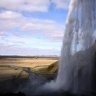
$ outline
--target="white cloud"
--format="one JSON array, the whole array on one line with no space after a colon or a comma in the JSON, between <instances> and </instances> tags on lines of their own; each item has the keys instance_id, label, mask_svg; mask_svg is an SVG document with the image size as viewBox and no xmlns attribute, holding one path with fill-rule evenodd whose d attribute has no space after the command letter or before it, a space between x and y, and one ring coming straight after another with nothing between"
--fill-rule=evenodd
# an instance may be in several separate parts
<instances>
[{"instance_id":1,"label":"white cloud","mask_svg":"<svg viewBox=\"0 0 96 96\"><path fill-rule=\"evenodd\" d=\"M25 21L24 17L25 19L25 17L22 16L22 14L16 12L10 11L4 11L0 13L0 31L3 30L7 31L10 30L17 28L19 28Z\"/></svg>"},{"instance_id":2,"label":"white cloud","mask_svg":"<svg viewBox=\"0 0 96 96\"><path fill-rule=\"evenodd\" d=\"M46 19L47 20L43 20L36 18L31 18L29 19L25 17L21 14L16 12L10 11L0 12L0 42L3 44L0 44L0 55L32 55L58 55L60 52L61 45L60 43L62 42L57 43L57 41L61 41L62 39L62 35L64 30L63 25L60 25L58 24L54 21ZM46 39L36 38L35 39L34 34L39 34L44 35L44 33L47 38ZM22 34L23 32L23 35L27 33L32 38L27 37L23 37ZM18 34L14 32L15 28L16 29L20 30ZM10 35L11 33L11 37ZM13 29L13 32L12 31Z\"/></svg>"},{"instance_id":3,"label":"white cloud","mask_svg":"<svg viewBox=\"0 0 96 96\"><path fill-rule=\"evenodd\" d=\"M11 11L3 11L5 12L1 12L0 15L0 19L11 19L22 18L22 15L19 13Z\"/></svg>"},{"instance_id":4,"label":"white cloud","mask_svg":"<svg viewBox=\"0 0 96 96\"><path fill-rule=\"evenodd\" d=\"M30 17L30 18L23 16L24 15L20 13L23 13L25 11L32 15L33 14L35 14L32 12L48 12L51 4L53 3L55 5L55 9L68 9L69 1L70 0L34 0L36 1L30 0L0 0L0 55L21 55L56 55L60 54L61 42L63 37L64 31L64 25L58 23L52 20L45 19L41 19ZM37 35L35 34L39 35L38 34L43 36L44 34L44 39L43 37L41 38L35 37L34 34ZM14 32L17 31L19 32ZM57 42L58 40L58 44Z\"/></svg>"},{"instance_id":5,"label":"white cloud","mask_svg":"<svg viewBox=\"0 0 96 96\"><path fill-rule=\"evenodd\" d=\"M50 5L50 0L34 0L36 1L30 0L0 0L0 7L4 9L16 11L22 11L35 12L47 12Z\"/></svg>"},{"instance_id":6,"label":"white cloud","mask_svg":"<svg viewBox=\"0 0 96 96\"><path fill-rule=\"evenodd\" d=\"M59 33L52 34L51 37L52 38L54 38L54 41L61 41L59 42L63 41L64 32L60 32L62 33L57 34Z\"/></svg>"},{"instance_id":7,"label":"white cloud","mask_svg":"<svg viewBox=\"0 0 96 96\"><path fill-rule=\"evenodd\" d=\"M55 21L49 20L47 19L43 20L36 18L28 18L24 17L21 13L10 11L3 11L5 12L1 12L0 15L0 32L4 32L11 31L17 29L21 31L22 32L29 32L31 36L33 34L37 34L39 33L44 34L50 38L54 39L55 37L55 39L59 37L59 39L62 39L61 33L62 35L64 30L64 25L57 24Z\"/></svg>"},{"instance_id":8,"label":"white cloud","mask_svg":"<svg viewBox=\"0 0 96 96\"><path fill-rule=\"evenodd\" d=\"M61 44L54 41L52 42L51 40L50 42L50 38L48 38L49 40L45 39L37 38L33 36L31 37L27 36L29 37L25 37L21 36L21 37L17 35L15 35L10 32L11 36L10 35L9 37L7 33L9 33L7 32L0 32L1 33L0 36L0 43L1 41L0 46L0 55L5 55L3 54L11 55L9 54L14 55L21 55L19 54L24 55L41 55L39 54L44 55L49 55L47 54L56 55L57 53L57 56L60 52ZM4 35L4 36L5 37L1 38L3 34L4 34L6 33L7 34L7 35L7 36ZM54 34L49 35L51 36ZM30 36L32 34L31 32ZM53 40L53 37L52 38Z\"/></svg>"},{"instance_id":9,"label":"white cloud","mask_svg":"<svg viewBox=\"0 0 96 96\"><path fill-rule=\"evenodd\" d=\"M51 3L55 4L55 7L58 9L68 9L69 3L70 0L34 0L36 1L30 0L0 0L0 8L3 9L13 11L17 11L22 12L20 11L33 12L48 12L49 6L50 8Z\"/></svg>"},{"instance_id":10,"label":"white cloud","mask_svg":"<svg viewBox=\"0 0 96 96\"><path fill-rule=\"evenodd\" d=\"M15 45L17 44L6 44L0 43L0 55L24 55L22 56L27 55L32 55L30 56L34 55L32 56L37 55L46 55L44 56L49 55L60 55L60 50L47 48L46 49L44 48L32 48L21 46L23 47L19 46ZM25 52L25 50L26 50L26 51Z\"/></svg>"},{"instance_id":11,"label":"white cloud","mask_svg":"<svg viewBox=\"0 0 96 96\"><path fill-rule=\"evenodd\" d=\"M0 13L0 45L0 55L8 54L19 55L37 55L39 54L44 55L49 54L54 55L59 54L60 50L59 52L61 46L60 42L58 43L56 42L62 40L62 36L64 29L64 25L57 24L55 21L46 19L30 18L24 17L20 12L8 11L3 11L1 12ZM44 39L40 38L36 38L35 39L34 34L42 34L47 37ZM19 32L14 32L15 29L19 30ZM26 33L29 36L25 36ZM24 35L25 37L22 36ZM32 38L29 38L30 37Z\"/></svg>"},{"instance_id":12,"label":"white cloud","mask_svg":"<svg viewBox=\"0 0 96 96\"><path fill-rule=\"evenodd\" d=\"M68 9L69 5L69 1L71 0L51 0L51 1L54 5L55 3L56 9Z\"/></svg>"},{"instance_id":13,"label":"white cloud","mask_svg":"<svg viewBox=\"0 0 96 96\"><path fill-rule=\"evenodd\" d=\"M6 32L2 32L4 31L0 32L0 36L7 36Z\"/></svg>"},{"instance_id":14,"label":"white cloud","mask_svg":"<svg viewBox=\"0 0 96 96\"><path fill-rule=\"evenodd\" d=\"M14 36L9 37L11 36L6 36L6 37L2 39L1 37L0 41L4 44L8 43L8 45L14 45L18 47L26 47L26 46L30 48L34 48L35 46L35 48L46 49L56 49L54 48L59 49L60 47L60 43L54 42L50 42L50 40L43 39L34 37L30 38L31 37L24 37L26 38L22 37ZM57 47L56 48L56 46L57 46Z\"/></svg>"}]
</instances>

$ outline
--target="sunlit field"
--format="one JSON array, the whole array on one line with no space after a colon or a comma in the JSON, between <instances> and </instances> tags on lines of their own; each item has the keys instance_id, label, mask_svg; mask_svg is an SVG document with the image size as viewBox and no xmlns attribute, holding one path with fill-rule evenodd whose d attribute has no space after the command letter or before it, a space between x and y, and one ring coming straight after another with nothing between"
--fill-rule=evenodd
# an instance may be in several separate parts
<instances>
[{"instance_id":1,"label":"sunlit field","mask_svg":"<svg viewBox=\"0 0 96 96\"><path fill-rule=\"evenodd\" d=\"M32 68L38 66L49 65L57 61L59 59L55 58L4 58L0 59L0 66L12 66L25 67L31 67Z\"/></svg>"},{"instance_id":2,"label":"sunlit field","mask_svg":"<svg viewBox=\"0 0 96 96\"><path fill-rule=\"evenodd\" d=\"M22 70L25 68L29 68L31 71L35 69L36 71L39 67L40 71L44 66L44 68L48 68L45 66L51 66L49 65L56 63L54 62L58 61L58 58L0 58L0 81L14 78L24 78L28 77L29 74ZM44 71L47 69L44 69L43 73L47 71Z\"/></svg>"}]
</instances>

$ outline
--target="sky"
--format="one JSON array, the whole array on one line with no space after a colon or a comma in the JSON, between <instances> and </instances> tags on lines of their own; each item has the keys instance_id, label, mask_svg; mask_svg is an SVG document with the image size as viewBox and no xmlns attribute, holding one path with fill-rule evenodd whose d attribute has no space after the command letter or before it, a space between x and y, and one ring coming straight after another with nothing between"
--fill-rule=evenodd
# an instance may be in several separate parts
<instances>
[{"instance_id":1,"label":"sky","mask_svg":"<svg viewBox=\"0 0 96 96\"><path fill-rule=\"evenodd\" d=\"M29 0L0 0L0 55L12 55L31 56L38 55L40 56L45 55L43 56L55 55L59 56L61 50L64 32L65 27L66 17L68 12L69 0Z\"/></svg>"}]
</instances>

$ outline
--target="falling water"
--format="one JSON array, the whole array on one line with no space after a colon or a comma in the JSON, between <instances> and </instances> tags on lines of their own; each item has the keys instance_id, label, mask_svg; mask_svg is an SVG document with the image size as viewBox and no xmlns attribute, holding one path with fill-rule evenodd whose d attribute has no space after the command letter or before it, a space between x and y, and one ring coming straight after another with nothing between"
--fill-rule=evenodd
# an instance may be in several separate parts
<instances>
[{"instance_id":1,"label":"falling water","mask_svg":"<svg viewBox=\"0 0 96 96\"><path fill-rule=\"evenodd\" d=\"M64 37L63 47L62 48L60 62L59 66L59 70L58 75L56 81L57 87L58 87L67 91L69 90L73 92L91 92L92 88L92 68L94 67L93 64L93 44L93 38L92 36L96 29L96 0L71 0L69 8L69 12L67 17L66 26Z\"/></svg>"},{"instance_id":2,"label":"falling water","mask_svg":"<svg viewBox=\"0 0 96 96\"><path fill-rule=\"evenodd\" d=\"M94 44L93 35L95 31L96 33L96 0L70 0L70 3L69 10L67 18L66 23L63 45L61 52L61 57L60 57L58 74L56 80L51 82L52 83L48 83L45 85L48 89L49 86L51 89L58 90L70 91L74 93L87 92L92 92L93 88L92 90L93 84L92 86L93 74L92 76L93 72L94 65L93 61L94 55Z\"/></svg>"}]
</instances>

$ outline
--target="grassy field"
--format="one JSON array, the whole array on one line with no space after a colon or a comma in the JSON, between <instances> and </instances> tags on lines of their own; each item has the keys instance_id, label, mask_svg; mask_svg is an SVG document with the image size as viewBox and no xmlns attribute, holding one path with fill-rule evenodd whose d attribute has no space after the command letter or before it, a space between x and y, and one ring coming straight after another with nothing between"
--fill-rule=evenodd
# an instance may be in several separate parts
<instances>
[{"instance_id":1,"label":"grassy field","mask_svg":"<svg viewBox=\"0 0 96 96\"><path fill-rule=\"evenodd\" d=\"M32 71L38 73L42 72L40 73L46 73L44 74L48 73L52 73L54 71L55 73L55 71L57 67L55 67L55 69L51 69L53 68L49 66L53 66L51 65L54 64L58 61L58 58L8 58L8 57L6 58L2 57L4 58L0 58L0 81L8 79L17 78L24 78L28 77L29 74L23 71L23 68L28 68Z\"/></svg>"},{"instance_id":2,"label":"grassy field","mask_svg":"<svg viewBox=\"0 0 96 96\"><path fill-rule=\"evenodd\" d=\"M40 66L49 65L57 61L59 61L55 58L56 59L52 58L36 58L38 59L34 58L1 58L0 61L0 66L12 66L25 67L29 67L34 68L32 67Z\"/></svg>"}]
</instances>

